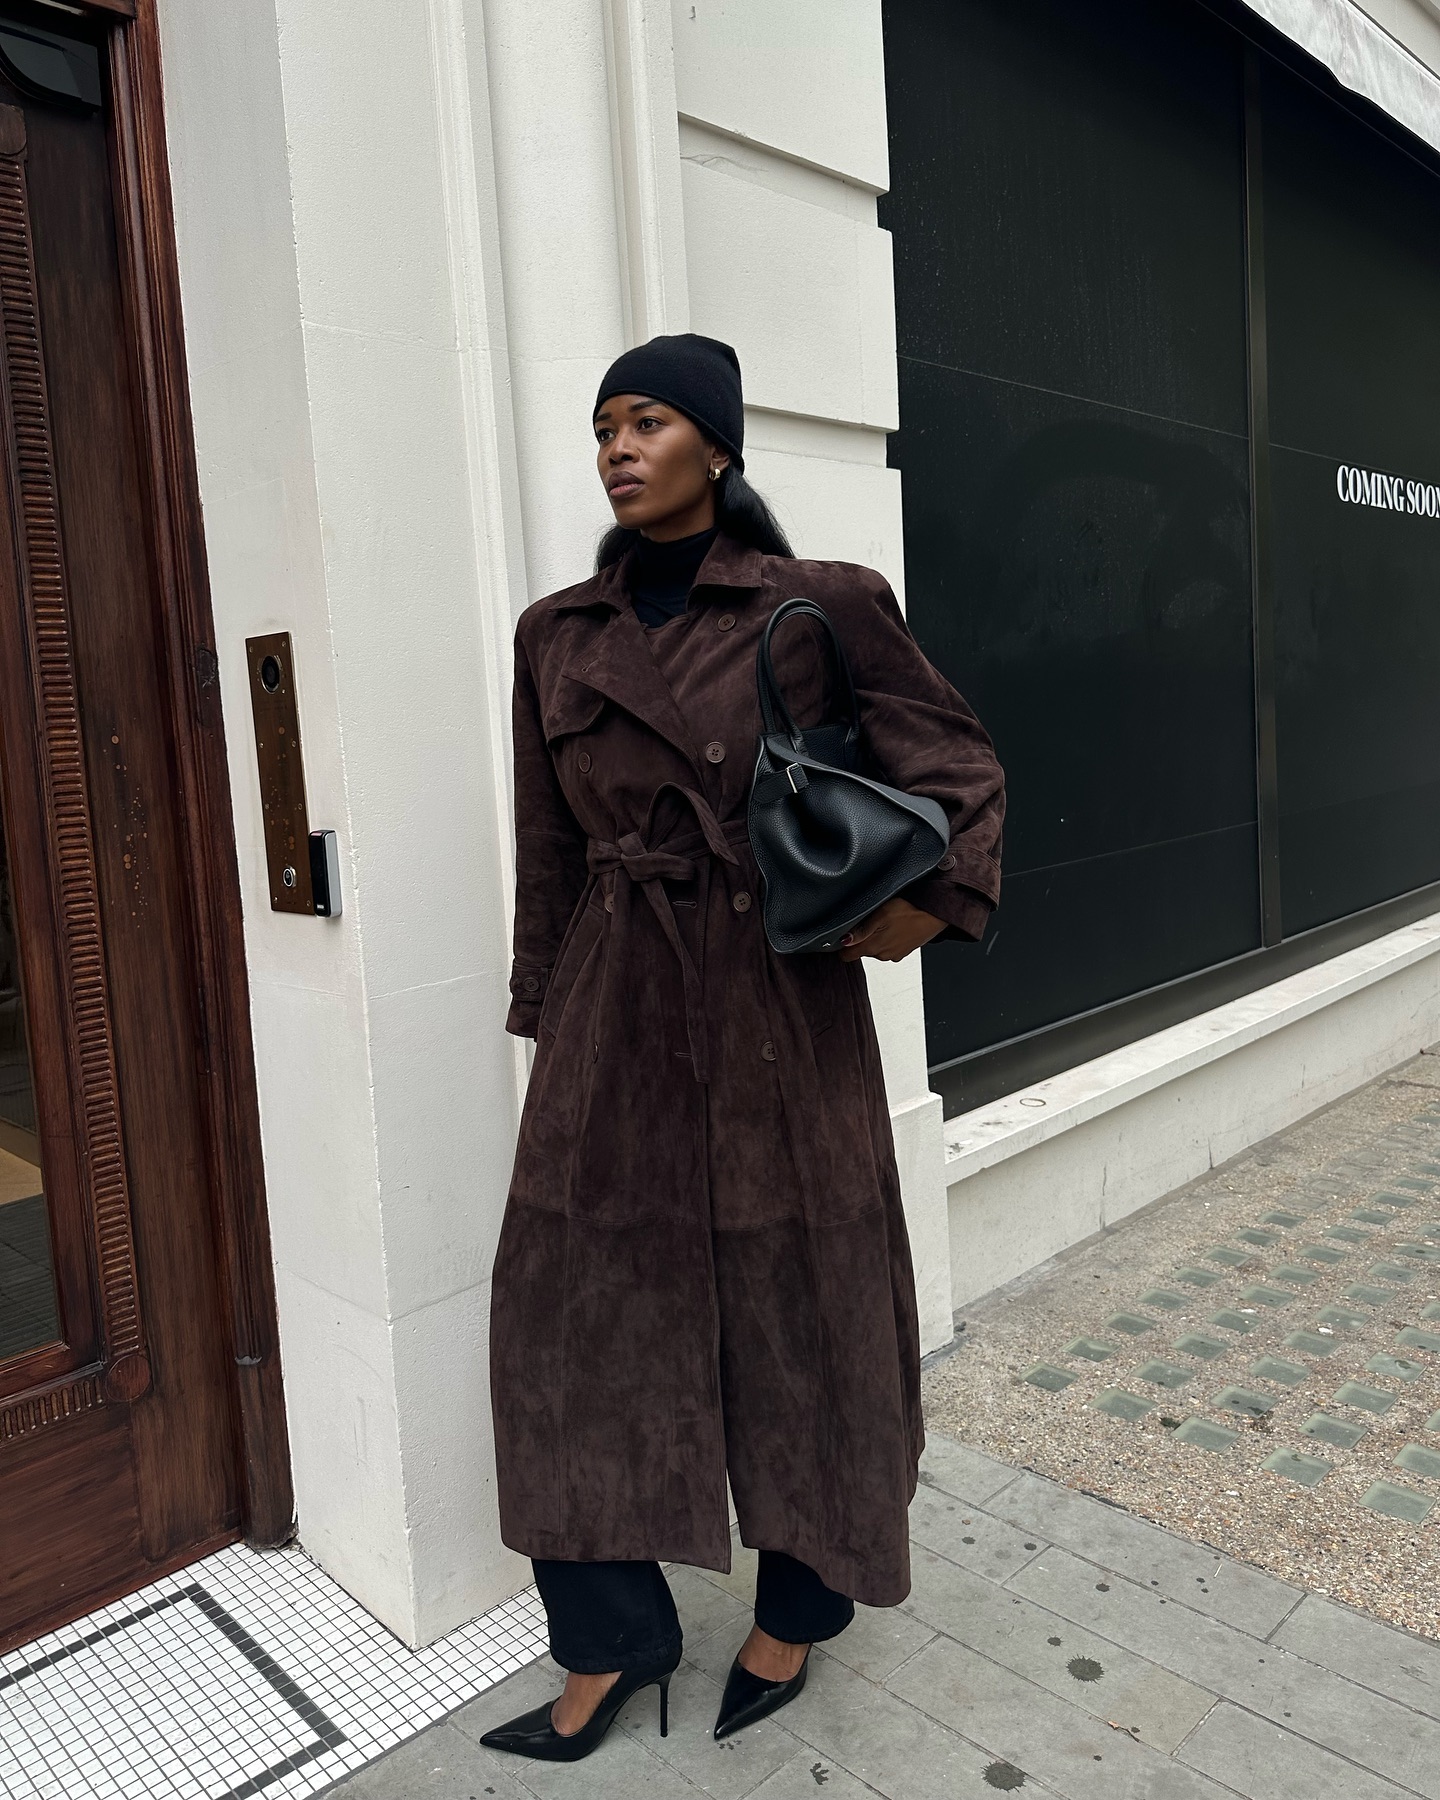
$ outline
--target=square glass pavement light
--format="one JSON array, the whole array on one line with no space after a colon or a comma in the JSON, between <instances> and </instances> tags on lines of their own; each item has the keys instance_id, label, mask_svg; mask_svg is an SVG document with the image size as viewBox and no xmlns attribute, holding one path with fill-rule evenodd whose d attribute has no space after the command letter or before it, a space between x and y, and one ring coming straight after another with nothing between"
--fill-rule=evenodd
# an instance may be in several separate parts
<instances>
[{"instance_id":1,"label":"square glass pavement light","mask_svg":"<svg viewBox=\"0 0 1440 1800\"><path fill-rule=\"evenodd\" d=\"M1373 1511L1414 1524L1422 1524L1436 1504L1431 1498L1412 1489L1397 1486L1384 1481L1377 1481L1362 1498L1362 1504Z\"/></svg>"},{"instance_id":2,"label":"square glass pavement light","mask_svg":"<svg viewBox=\"0 0 1440 1800\"><path fill-rule=\"evenodd\" d=\"M1305 1260L1327 1266L1337 1266L1347 1260L1349 1253L1329 1246L1319 1245L1306 1245L1298 1252Z\"/></svg>"},{"instance_id":3,"label":"square glass pavement light","mask_svg":"<svg viewBox=\"0 0 1440 1800\"><path fill-rule=\"evenodd\" d=\"M1395 1466L1417 1476L1432 1480L1440 1480L1440 1455L1424 1446L1412 1443L1404 1446L1395 1458Z\"/></svg>"},{"instance_id":4,"label":"square glass pavement light","mask_svg":"<svg viewBox=\"0 0 1440 1800\"><path fill-rule=\"evenodd\" d=\"M1310 1437L1338 1448L1353 1449L1367 1434L1368 1428L1352 1424L1322 1412L1314 1414L1301 1427L1302 1432Z\"/></svg>"},{"instance_id":5,"label":"square glass pavement light","mask_svg":"<svg viewBox=\"0 0 1440 1800\"><path fill-rule=\"evenodd\" d=\"M1281 1264L1270 1271L1272 1279L1288 1286L1308 1287L1321 1279L1316 1270L1301 1267L1297 1264Z\"/></svg>"},{"instance_id":6,"label":"square glass pavement light","mask_svg":"<svg viewBox=\"0 0 1440 1800\"><path fill-rule=\"evenodd\" d=\"M1240 1432L1223 1427L1202 1418L1191 1417L1184 1420L1172 1433L1177 1440L1206 1450L1219 1452L1227 1449L1240 1439Z\"/></svg>"},{"instance_id":7,"label":"square glass pavement light","mask_svg":"<svg viewBox=\"0 0 1440 1800\"><path fill-rule=\"evenodd\" d=\"M1297 1386L1310 1378L1311 1372L1307 1367L1266 1355L1251 1365L1250 1372L1257 1379L1279 1383L1286 1386Z\"/></svg>"},{"instance_id":8,"label":"square glass pavement light","mask_svg":"<svg viewBox=\"0 0 1440 1800\"><path fill-rule=\"evenodd\" d=\"M1153 1403L1123 1389L1114 1387L1102 1390L1090 1403L1092 1408L1114 1418L1133 1423L1144 1417L1153 1410Z\"/></svg>"},{"instance_id":9,"label":"square glass pavement light","mask_svg":"<svg viewBox=\"0 0 1440 1800\"><path fill-rule=\"evenodd\" d=\"M1178 1389L1193 1379L1195 1371L1183 1366L1170 1364L1161 1360L1151 1360L1140 1366L1136 1372L1138 1378L1168 1390Z\"/></svg>"},{"instance_id":10,"label":"square glass pavement light","mask_svg":"<svg viewBox=\"0 0 1440 1800\"><path fill-rule=\"evenodd\" d=\"M1371 1357L1365 1364L1366 1371L1381 1377L1410 1383L1418 1379L1425 1369L1420 1363L1382 1353Z\"/></svg>"},{"instance_id":11,"label":"square glass pavement light","mask_svg":"<svg viewBox=\"0 0 1440 1800\"><path fill-rule=\"evenodd\" d=\"M1353 1407L1378 1414L1388 1411L1395 1403L1398 1398L1396 1394L1377 1389L1356 1381L1348 1381L1339 1388L1334 1397L1335 1403Z\"/></svg>"},{"instance_id":12,"label":"square glass pavement light","mask_svg":"<svg viewBox=\"0 0 1440 1800\"><path fill-rule=\"evenodd\" d=\"M259 1553L235 1545L0 1659L0 1792L9 1800L236 1800L314 1794L402 1742L542 1654L547 1646L544 1614L533 1588L424 1650L412 1652L296 1549Z\"/></svg>"},{"instance_id":13,"label":"square glass pavement light","mask_svg":"<svg viewBox=\"0 0 1440 1800\"><path fill-rule=\"evenodd\" d=\"M1215 1271L1202 1270L1194 1267L1186 1266L1175 1270L1175 1279L1188 1285L1203 1288L1215 1285L1223 1279L1222 1275Z\"/></svg>"},{"instance_id":14,"label":"square glass pavement light","mask_svg":"<svg viewBox=\"0 0 1440 1800\"><path fill-rule=\"evenodd\" d=\"M1326 1460L1301 1453L1289 1448L1276 1451L1262 1461L1262 1467L1302 1486L1315 1487L1332 1472L1334 1465Z\"/></svg>"}]
</instances>

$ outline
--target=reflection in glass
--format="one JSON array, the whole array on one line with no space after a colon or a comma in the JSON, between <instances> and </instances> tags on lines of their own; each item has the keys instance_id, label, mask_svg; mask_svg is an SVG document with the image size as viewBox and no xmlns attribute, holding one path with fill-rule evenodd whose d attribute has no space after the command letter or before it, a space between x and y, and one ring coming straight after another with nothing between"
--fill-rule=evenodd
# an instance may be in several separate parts
<instances>
[{"instance_id":1,"label":"reflection in glass","mask_svg":"<svg viewBox=\"0 0 1440 1800\"><path fill-rule=\"evenodd\" d=\"M0 1362L38 1348L60 1336L52 1263L50 1228L40 1165L34 1101L4 825L0 817Z\"/></svg>"}]
</instances>

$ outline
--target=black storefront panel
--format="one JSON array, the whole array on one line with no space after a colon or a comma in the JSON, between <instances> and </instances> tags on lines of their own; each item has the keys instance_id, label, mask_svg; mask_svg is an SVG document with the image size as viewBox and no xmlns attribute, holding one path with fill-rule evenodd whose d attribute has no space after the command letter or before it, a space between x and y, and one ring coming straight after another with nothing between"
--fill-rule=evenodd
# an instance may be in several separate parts
<instances>
[{"instance_id":1,"label":"black storefront panel","mask_svg":"<svg viewBox=\"0 0 1440 1800\"><path fill-rule=\"evenodd\" d=\"M1287 936L1440 879L1440 522L1434 488L1440 481L1440 184L1433 173L1289 73L1270 68L1263 80L1266 266L1275 562L1276 685L1282 915Z\"/></svg>"},{"instance_id":2,"label":"black storefront panel","mask_svg":"<svg viewBox=\"0 0 1440 1800\"><path fill-rule=\"evenodd\" d=\"M902 412L891 461L904 472L908 607L916 635L992 726L1010 780L1004 898L984 943L924 952L932 1078L952 1111L1209 1006L1433 908L1440 851L1440 447L1440 180L1435 159L1239 6L1178 0L885 0L893 184L881 216L894 235Z\"/></svg>"},{"instance_id":3,"label":"black storefront panel","mask_svg":"<svg viewBox=\"0 0 1440 1800\"><path fill-rule=\"evenodd\" d=\"M1010 789L1004 905L983 946L939 946L925 954L931 1062L943 1063L1243 952L1259 942L1249 548L1241 70L1233 45L1199 15L1186 26L1135 0L1076 8L1043 0L902 1L887 10L893 174L884 220L895 233L902 417L891 458L904 472L909 616L926 649L972 699L996 737Z\"/></svg>"}]
</instances>

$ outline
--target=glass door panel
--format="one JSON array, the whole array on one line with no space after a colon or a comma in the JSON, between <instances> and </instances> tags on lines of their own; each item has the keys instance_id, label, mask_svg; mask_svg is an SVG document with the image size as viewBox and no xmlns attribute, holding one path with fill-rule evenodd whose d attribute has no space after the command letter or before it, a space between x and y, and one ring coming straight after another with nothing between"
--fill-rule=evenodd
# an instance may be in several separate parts
<instances>
[{"instance_id":1,"label":"glass door panel","mask_svg":"<svg viewBox=\"0 0 1440 1800\"><path fill-rule=\"evenodd\" d=\"M34 1094L3 813L0 817L0 1363L31 1352L59 1338L60 1332L49 1215L40 1163Z\"/></svg>"}]
</instances>

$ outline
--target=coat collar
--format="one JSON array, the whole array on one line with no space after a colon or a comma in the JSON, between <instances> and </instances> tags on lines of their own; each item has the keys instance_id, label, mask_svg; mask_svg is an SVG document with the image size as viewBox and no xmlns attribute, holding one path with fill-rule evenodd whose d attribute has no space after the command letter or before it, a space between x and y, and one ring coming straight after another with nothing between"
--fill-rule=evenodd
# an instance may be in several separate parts
<instances>
[{"instance_id":1,"label":"coat collar","mask_svg":"<svg viewBox=\"0 0 1440 1800\"><path fill-rule=\"evenodd\" d=\"M762 555L759 550L742 544L722 532L716 539L700 567L695 584L696 589L713 587L747 589L759 589L763 583ZM626 586L632 552L570 591L565 598L555 604L555 612L569 612L602 605L618 611L628 607Z\"/></svg>"},{"instance_id":2,"label":"coat collar","mask_svg":"<svg viewBox=\"0 0 1440 1800\"><path fill-rule=\"evenodd\" d=\"M554 610L561 613L605 606L612 614L600 630L572 654L563 667L563 677L601 693L649 726L681 752L694 767L700 767L698 751L679 708L646 639L645 630L628 599L626 588L628 555L570 593ZM761 553L721 534L712 546L697 575L696 588L759 589L763 582Z\"/></svg>"}]
</instances>

